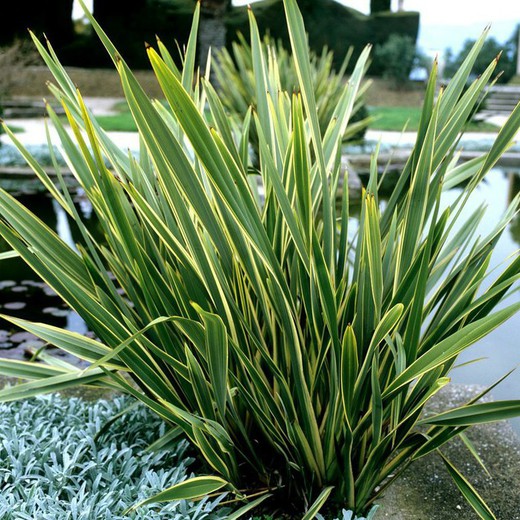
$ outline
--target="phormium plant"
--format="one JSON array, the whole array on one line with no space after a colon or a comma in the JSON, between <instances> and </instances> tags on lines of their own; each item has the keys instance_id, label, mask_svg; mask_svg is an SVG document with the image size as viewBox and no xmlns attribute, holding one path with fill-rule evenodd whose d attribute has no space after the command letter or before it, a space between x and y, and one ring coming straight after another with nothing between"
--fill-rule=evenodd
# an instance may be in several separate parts
<instances>
[{"instance_id":1,"label":"phormium plant","mask_svg":"<svg viewBox=\"0 0 520 520\"><path fill-rule=\"evenodd\" d=\"M1 360L0 372L32 381L0 391L1 400L14 400L75 385L106 385L133 395L190 438L208 464L211 475L188 480L154 497L158 501L199 496L225 489L245 502L236 515L258 505L311 519L323 505L364 513L412 461L437 450L463 494L482 518L494 518L490 508L441 451L444 444L474 424L508 418L520 412L520 401L479 403L479 396L462 407L424 416L424 405L449 382L449 372L460 353L520 310L520 303L502 305L519 277L520 258L516 257L491 281L487 268L497 240L518 209L518 196L489 236L476 237L481 210L462 223L459 214L472 192L505 151L520 126L520 106L510 116L489 151L473 161L457 166L457 143L474 106L495 71L496 61L465 90L466 81L486 35L482 36L448 86L436 95L436 66L427 86L416 144L389 199L382 205L378 199L377 156L374 152L371 178L361 196L359 220L352 220L347 171L341 169L342 142L371 49L364 50L325 128L319 123L305 29L295 0L284 1L299 91L294 93L268 89L269 72L254 16L250 10L251 50L258 97L256 110L249 110L238 129L232 125L213 86L194 72L199 6L195 12L192 32L180 71L162 41L146 50L167 104L149 99L94 18L90 21L113 59L140 135L139 158L118 148L100 128L50 46L34 41L56 80L49 88L66 110L70 132L49 105L49 117L58 132L65 160L90 200L105 235L97 241L83 222L63 181L56 185L6 128L38 176L82 232L82 241L73 249L14 198L0 190L0 231L18 255L83 317L96 336L95 340L44 324L6 318L51 343L91 363L84 371L47 356L42 363ZM254 126L259 138L259 169L252 169L248 134ZM448 206L442 197L444 189L461 184L461 196Z\"/></svg>"},{"instance_id":2,"label":"phormium plant","mask_svg":"<svg viewBox=\"0 0 520 520\"><path fill-rule=\"evenodd\" d=\"M258 91L263 83L256 81L254 59L250 43L239 32L230 52L226 47L216 50L211 72L217 81L219 97L225 109L230 116L237 119L239 127L250 108L256 109L258 104L257 98L264 99L265 95ZM341 98L344 86L349 79L347 68L351 60L351 52L346 55L341 66L337 71L333 67L333 53L325 46L320 54L309 51L310 76L321 130L326 130ZM299 90L298 73L291 55L280 40L275 40L268 35L264 35L260 43L260 50L267 66L266 88L273 92L283 91L291 94ZM349 120L343 137L345 142L362 140L370 121L363 97L371 82L366 80L358 90ZM258 137L253 126L250 130L250 139L254 153L258 155Z\"/></svg>"}]
</instances>

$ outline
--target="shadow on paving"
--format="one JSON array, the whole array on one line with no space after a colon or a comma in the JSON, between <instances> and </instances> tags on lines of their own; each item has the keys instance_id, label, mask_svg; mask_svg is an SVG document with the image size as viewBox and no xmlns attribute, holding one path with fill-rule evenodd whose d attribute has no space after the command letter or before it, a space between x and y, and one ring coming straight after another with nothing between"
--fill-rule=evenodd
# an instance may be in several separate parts
<instances>
[{"instance_id":1,"label":"shadow on paving","mask_svg":"<svg viewBox=\"0 0 520 520\"><path fill-rule=\"evenodd\" d=\"M520 438L508 422L498 422L469 428L466 433L489 472L489 476L473 457L460 439L454 439L441 450L474 487L492 510L498 520L520 520ZM478 516L466 502L449 475L439 455L433 453L417 461L409 467L403 475L390 486L385 495L379 502L380 508L375 518L398 520L477 520ZM464 404L481 391L483 387L450 384L432 400L431 411L441 411Z\"/></svg>"}]
</instances>

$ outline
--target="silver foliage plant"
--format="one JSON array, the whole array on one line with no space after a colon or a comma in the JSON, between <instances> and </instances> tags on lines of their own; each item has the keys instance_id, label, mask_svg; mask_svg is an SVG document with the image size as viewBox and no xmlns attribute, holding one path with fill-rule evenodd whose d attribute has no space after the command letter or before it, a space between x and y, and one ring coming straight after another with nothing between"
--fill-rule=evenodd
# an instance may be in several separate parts
<instances>
[{"instance_id":1,"label":"silver foliage plant","mask_svg":"<svg viewBox=\"0 0 520 520\"><path fill-rule=\"evenodd\" d=\"M180 440L168 450L151 451L147 449L165 430L165 423L144 407L132 407L133 400L123 397L92 402L52 394L14 403L0 404L0 509L0 517L5 520L39 519L44 520L62 520L73 518L80 520L122 520L130 517L122 513L131 505L192 476L190 468L194 460L190 454L186 440ZM168 504L161 507L151 506L141 508L131 518L151 520L167 519L216 520L225 518L231 509L219 507L224 496L195 503L186 501ZM100 432L110 422L110 429L101 436Z\"/></svg>"}]
</instances>

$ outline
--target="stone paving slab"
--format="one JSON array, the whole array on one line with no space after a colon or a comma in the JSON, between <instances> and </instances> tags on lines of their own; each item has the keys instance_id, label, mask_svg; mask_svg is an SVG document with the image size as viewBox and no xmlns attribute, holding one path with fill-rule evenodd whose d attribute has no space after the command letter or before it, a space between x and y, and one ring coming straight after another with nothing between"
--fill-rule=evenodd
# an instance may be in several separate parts
<instances>
[{"instance_id":1,"label":"stone paving slab","mask_svg":"<svg viewBox=\"0 0 520 520\"><path fill-rule=\"evenodd\" d=\"M476 426L467 430L467 436L471 440L489 472L488 476L469 452L461 440L456 439L441 450L473 485L492 510L498 520L520 520L520 438L508 421ZM380 501L380 509L376 518L396 520L477 520L478 516L465 500L453 482L439 455L433 453L415 462L390 486L385 495ZM475 385L468 386L450 384L433 400L431 410L440 411L455 407L468 401L483 388Z\"/></svg>"}]
</instances>

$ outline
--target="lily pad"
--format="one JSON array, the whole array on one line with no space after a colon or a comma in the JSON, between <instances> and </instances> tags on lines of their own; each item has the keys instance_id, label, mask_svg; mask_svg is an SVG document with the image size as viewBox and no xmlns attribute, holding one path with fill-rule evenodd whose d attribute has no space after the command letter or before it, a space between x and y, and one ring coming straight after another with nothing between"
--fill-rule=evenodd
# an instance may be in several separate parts
<instances>
[{"instance_id":1,"label":"lily pad","mask_svg":"<svg viewBox=\"0 0 520 520\"><path fill-rule=\"evenodd\" d=\"M19 310L25 308L27 304L24 302L11 302L3 305L4 309L11 310Z\"/></svg>"},{"instance_id":2,"label":"lily pad","mask_svg":"<svg viewBox=\"0 0 520 520\"><path fill-rule=\"evenodd\" d=\"M14 343L21 343L29 341L33 341L37 339L38 338L34 335L28 332L24 331L19 331L21 332L16 332L10 336L10 340Z\"/></svg>"},{"instance_id":3,"label":"lily pad","mask_svg":"<svg viewBox=\"0 0 520 520\"><path fill-rule=\"evenodd\" d=\"M19 286L12 287L10 290L13 292L19 293L21 292L25 292L29 289L27 287L22 285L17 285Z\"/></svg>"},{"instance_id":4,"label":"lily pad","mask_svg":"<svg viewBox=\"0 0 520 520\"><path fill-rule=\"evenodd\" d=\"M65 317L69 315L70 311L67 309L60 309L56 307L47 307L42 310L43 313L53 315L51 316L58 317Z\"/></svg>"}]
</instances>

